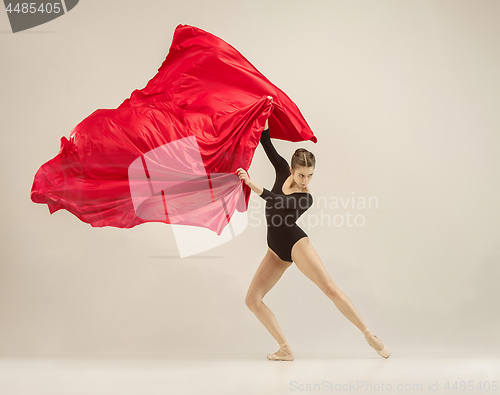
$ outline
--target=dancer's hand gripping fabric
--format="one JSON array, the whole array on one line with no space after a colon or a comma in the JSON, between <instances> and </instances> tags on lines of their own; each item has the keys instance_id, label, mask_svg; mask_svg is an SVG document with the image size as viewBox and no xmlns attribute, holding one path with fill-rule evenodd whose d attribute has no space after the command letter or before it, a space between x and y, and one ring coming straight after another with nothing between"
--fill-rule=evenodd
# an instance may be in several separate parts
<instances>
[{"instance_id":1,"label":"dancer's hand gripping fabric","mask_svg":"<svg viewBox=\"0 0 500 395\"><path fill-rule=\"evenodd\" d=\"M237 171L236 171L240 179L243 180L246 185L250 186L251 182L251 181L246 171L242 168L238 168Z\"/></svg>"}]
</instances>

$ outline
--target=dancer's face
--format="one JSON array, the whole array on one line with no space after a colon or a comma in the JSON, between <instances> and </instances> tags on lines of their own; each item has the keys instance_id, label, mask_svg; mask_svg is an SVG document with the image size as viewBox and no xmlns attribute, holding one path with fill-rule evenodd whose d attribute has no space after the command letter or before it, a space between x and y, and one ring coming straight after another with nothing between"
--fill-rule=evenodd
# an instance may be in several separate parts
<instances>
[{"instance_id":1,"label":"dancer's face","mask_svg":"<svg viewBox=\"0 0 500 395\"><path fill-rule=\"evenodd\" d=\"M292 177L296 184L303 188L307 187L313 176L314 168L315 167L304 167L300 166L302 167L297 167L294 171L291 167Z\"/></svg>"}]
</instances>

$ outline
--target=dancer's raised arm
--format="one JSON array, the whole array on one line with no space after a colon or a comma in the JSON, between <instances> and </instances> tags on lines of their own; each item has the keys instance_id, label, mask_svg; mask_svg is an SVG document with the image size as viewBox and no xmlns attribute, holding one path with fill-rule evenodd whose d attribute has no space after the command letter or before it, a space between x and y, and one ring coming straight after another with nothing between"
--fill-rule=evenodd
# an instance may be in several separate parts
<instances>
[{"instance_id":1,"label":"dancer's raised arm","mask_svg":"<svg viewBox=\"0 0 500 395\"><path fill-rule=\"evenodd\" d=\"M261 135L260 141L270 161L276 170L277 171L284 167L288 168L288 164L286 160L277 152L274 146L271 141L269 127L266 120L266 125Z\"/></svg>"}]
</instances>

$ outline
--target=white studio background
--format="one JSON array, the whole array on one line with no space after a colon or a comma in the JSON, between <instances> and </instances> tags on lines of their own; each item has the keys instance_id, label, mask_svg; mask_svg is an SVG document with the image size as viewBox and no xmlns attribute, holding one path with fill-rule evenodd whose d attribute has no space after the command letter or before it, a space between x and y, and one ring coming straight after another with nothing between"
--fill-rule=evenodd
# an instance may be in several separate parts
<instances>
[{"instance_id":1,"label":"white studio background","mask_svg":"<svg viewBox=\"0 0 500 395\"><path fill-rule=\"evenodd\" d=\"M233 241L190 258L179 259L170 225L155 223L143 224L131 229L93 228L63 209L50 216L47 206L30 202L32 179L40 166L58 154L60 138L98 108L116 108L135 89L142 89L156 73L168 52L176 25L189 24L215 34L239 50L255 67L293 99L317 136L319 143L272 141L288 161L296 148L304 147L316 154L317 166L311 188L316 204L299 220L336 284L348 295L368 325L393 351L440 350L499 350L498 286L500 249L499 215L500 1L427 0L305 1L163 1L85 0L65 16L21 33L11 34L6 13L0 12L0 137L1 141L0 354L145 353L256 353L266 355L277 343L243 302L250 282L267 249L263 200L253 194L249 209L250 225ZM360 333L294 264L265 298L296 353L367 351L367 344ZM275 172L259 145L248 173L258 184L271 188ZM368 209L319 207L320 199L376 198L379 204ZM312 220L335 216L346 219L348 215L360 215L364 226L314 224Z\"/></svg>"}]
</instances>

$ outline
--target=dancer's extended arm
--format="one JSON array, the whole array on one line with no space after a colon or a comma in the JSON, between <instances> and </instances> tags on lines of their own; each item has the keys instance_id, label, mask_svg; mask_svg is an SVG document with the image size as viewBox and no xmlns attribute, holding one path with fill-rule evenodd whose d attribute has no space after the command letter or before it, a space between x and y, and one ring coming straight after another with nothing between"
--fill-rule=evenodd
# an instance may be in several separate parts
<instances>
[{"instance_id":1,"label":"dancer's extended arm","mask_svg":"<svg viewBox=\"0 0 500 395\"><path fill-rule=\"evenodd\" d=\"M237 171L238 176L243 180L245 184L249 186L252 190L265 200L270 201L273 205L277 205L284 208L297 209L297 206L301 204L304 205L307 203L312 202L312 196L308 194L304 196L293 193L289 195L279 195L260 186L253 181L249 178L247 173L244 169L240 168ZM311 205L312 203L308 204Z\"/></svg>"}]
</instances>

